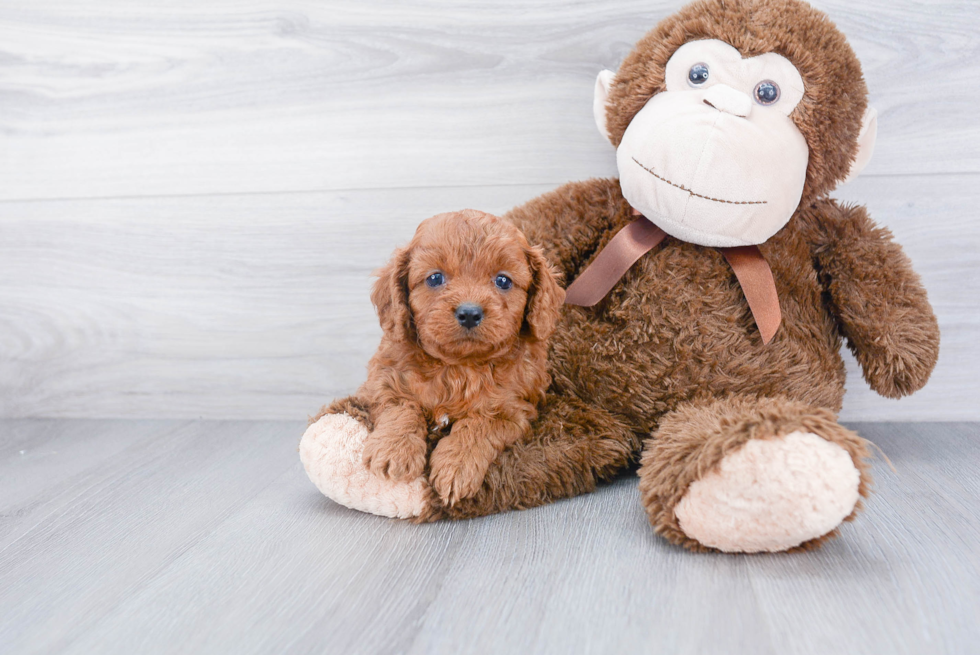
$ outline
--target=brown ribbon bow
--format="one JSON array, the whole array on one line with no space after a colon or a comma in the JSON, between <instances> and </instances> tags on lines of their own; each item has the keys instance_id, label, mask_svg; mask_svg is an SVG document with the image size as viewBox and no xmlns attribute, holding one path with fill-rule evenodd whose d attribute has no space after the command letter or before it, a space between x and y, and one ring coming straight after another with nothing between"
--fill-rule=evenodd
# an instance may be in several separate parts
<instances>
[{"instance_id":1,"label":"brown ribbon bow","mask_svg":"<svg viewBox=\"0 0 980 655\"><path fill-rule=\"evenodd\" d=\"M664 240L666 233L634 209L637 219L620 230L599 253L594 260L573 282L566 290L566 304L591 307L603 299L632 265L642 256ZM769 343L777 331L781 321L781 314L778 297L771 269L758 247L753 245L719 249L735 273L765 344Z\"/></svg>"}]
</instances>

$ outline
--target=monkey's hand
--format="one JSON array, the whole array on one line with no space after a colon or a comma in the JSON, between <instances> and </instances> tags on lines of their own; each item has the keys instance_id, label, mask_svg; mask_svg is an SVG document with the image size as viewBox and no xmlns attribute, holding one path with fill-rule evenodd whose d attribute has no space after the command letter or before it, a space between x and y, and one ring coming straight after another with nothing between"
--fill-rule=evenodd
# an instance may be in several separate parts
<instances>
[{"instance_id":1,"label":"monkey's hand","mask_svg":"<svg viewBox=\"0 0 980 655\"><path fill-rule=\"evenodd\" d=\"M841 207L829 199L816 208L822 215L821 226L824 238L815 253L821 269L821 279L848 345L861 366L866 380L877 393L890 398L896 398L913 393L926 383L937 361L939 348L939 327L922 283L900 245L894 242L890 231L875 225L863 207Z\"/></svg>"}]
</instances>

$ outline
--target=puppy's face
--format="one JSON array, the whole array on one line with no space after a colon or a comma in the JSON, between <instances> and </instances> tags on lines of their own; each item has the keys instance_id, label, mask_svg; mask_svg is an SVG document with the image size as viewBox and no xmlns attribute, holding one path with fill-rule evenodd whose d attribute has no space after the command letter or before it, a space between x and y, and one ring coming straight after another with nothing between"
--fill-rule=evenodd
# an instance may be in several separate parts
<instances>
[{"instance_id":1,"label":"puppy's face","mask_svg":"<svg viewBox=\"0 0 980 655\"><path fill-rule=\"evenodd\" d=\"M430 219L422 224L413 242L408 275L409 301L420 343L429 354L442 360L459 360L490 357L511 348L519 334L532 278L531 271L524 253L526 243L517 229L501 220L487 215L454 214Z\"/></svg>"},{"instance_id":2,"label":"puppy's face","mask_svg":"<svg viewBox=\"0 0 980 655\"><path fill-rule=\"evenodd\" d=\"M387 296L378 292L394 283L394 294L400 293L407 306L401 318L408 338L415 337L418 344L431 356L449 362L494 358L510 350L520 338L546 339L554 327L564 295L539 251L530 248L521 232L507 221L481 212L468 210L435 216L423 222L408 247L398 253L381 275L373 298L387 330L384 307Z\"/></svg>"}]
</instances>

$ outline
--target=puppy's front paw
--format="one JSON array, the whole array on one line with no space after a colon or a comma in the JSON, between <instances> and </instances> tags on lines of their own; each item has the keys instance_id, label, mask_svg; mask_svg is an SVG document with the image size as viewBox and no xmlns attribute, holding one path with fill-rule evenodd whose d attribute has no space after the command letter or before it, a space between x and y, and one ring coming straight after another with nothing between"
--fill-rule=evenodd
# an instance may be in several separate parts
<instances>
[{"instance_id":1,"label":"puppy's front paw","mask_svg":"<svg viewBox=\"0 0 980 655\"><path fill-rule=\"evenodd\" d=\"M391 436L373 431L365 440L363 455L363 463L374 475L398 481L410 481L418 478L423 475L426 459L427 448L424 441L408 435Z\"/></svg>"},{"instance_id":2,"label":"puppy's front paw","mask_svg":"<svg viewBox=\"0 0 980 655\"><path fill-rule=\"evenodd\" d=\"M472 452L462 441L449 436L439 441L430 458L430 484L445 504L451 506L460 500L474 496L481 487L490 463Z\"/></svg>"}]
</instances>

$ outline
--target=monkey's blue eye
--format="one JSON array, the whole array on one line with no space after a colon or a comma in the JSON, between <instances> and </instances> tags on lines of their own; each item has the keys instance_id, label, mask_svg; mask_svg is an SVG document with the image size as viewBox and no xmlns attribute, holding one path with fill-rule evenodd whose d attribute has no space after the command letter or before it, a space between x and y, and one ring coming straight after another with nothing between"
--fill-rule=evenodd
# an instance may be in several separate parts
<instances>
[{"instance_id":1,"label":"monkey's blue eye","mask_svg":"<svg viewBox=\"0 0 980 655\"><path fill-rule=\"evenodd\" d=\"M755 96L757 101L763 105L770 105L775 103L780 97L780 90L776 83L769 80L765 80L757 85L755 89Z\"/></svg>"},{"instance_id":2,"label":"monkey's blue eye","mask_svg":"<svg viewBox=\"0 0 980 655\"><path fill-rule=\"evenodd\" d=\"M445 283L445 275L441 272L436 272L431 274L427 277L425 281L428 287L435 288L441 286Z\"/></svg>"},{"instance_id":3,"label":"monkey's blue eye","mask_svg":"<svg viewBox=\"0 0 980 655\"><path fill-rule=\"evenodd\" d=\"M698 63L691 68L688 75L690 83L694 85L700 85L705 83L708 79L709 73L707 65L703 63Z\"/></svg>"},{"instance_id":4,"label":"monkey's blue eye","mask_svg":"<svg viewBox=\"0 0 980 655\"><path fill-rule=\"evenodd\" d=\"M507 276L502 274L497 276L494 281L496 287L502 290L508 290L512 287L513 283L511 279Z\"/></svg>"}]
</instances>

